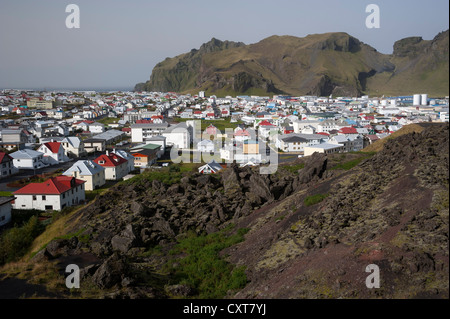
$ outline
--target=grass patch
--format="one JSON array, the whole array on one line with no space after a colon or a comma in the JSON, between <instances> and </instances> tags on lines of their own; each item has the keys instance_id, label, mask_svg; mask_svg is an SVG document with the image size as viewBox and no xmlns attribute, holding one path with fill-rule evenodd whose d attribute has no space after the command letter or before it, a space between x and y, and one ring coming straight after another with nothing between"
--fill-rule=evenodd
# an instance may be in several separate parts
<instances>
[{"instance_id":1,"label":"grass patch","mask_svg":"<svg viewBox=\"0 0 450 319\"><path fill-rule=\"evenodd\" d=\"M180 182L184 172L189 171L187 167L182 170L181 165L177 166L176 164L171 166L159 169L157 171L151 170L147 170L140 174L128 180L121 182L127 185L133 184L134 185L141 185L146 181L153 182L154 180L158 180L162 183L168 186L175 184Z\"/></svg>"},{"instance_id":2,"label":"grass patch","mask_svg":"<svg viewBox=\"0 0 450 319\"><path fill-rule=\"evenodd\" d=\"M245 235L249 229L239 229L236 234L230 235L227 234L233 226L231 226L221 231L211 234L199 236L192 232L188 234L186 238L179 240L178 244L168 253L172 255L183 256L181 259L174 259L169 262L167 267L170 272L174 274L174 284L185 284L195 289L197 295L194 297L204 299L212 299L223 298L229 290L236 290L241 289L246 285L247 281L245 273L245 267L235 267L223 259L218 253L224 249L243 241Z\"/></svg>"},{"instance_id":3,"label":"grass patch","mask_svg":"<svg viewBox=\"0 0 450 319\"><path fill-rule=\"evenodd\" d=\"M330 169L332 170L349 170L356 166L360 163L367 158L362 157L360 158L359 158L342 163L340 163L335 166Z\"/></svg>"},{"instance_id":4,"label":"grass patch","mask_svg":"<svg viewBox=\"0 0 450 319\"><path fill-rule=\"evenodd\" d=\"M13 196L12 192L4 191L0 191L0 197L11 197Z\"/></svg>"},{"instance_id":5,"label":"grass patch","mask_svg":"<svg viewBox=\"0 0 450 319\"><path fill-rule=\"evenodd\" d=\"M321 202L326 198L328 197L328 194L318 194L310 196L309 196L305 198L304 203L304 205L308 207L311 206L315 205Z\"/></svg>"},{"instance_id":6,"label":"grass patch","mask_svg":"<svg viewBox=\"0 0 450 319\"><path fill-rule=\"evenodd\" d=\"M292 173L297 173L298 171L299 170L304 168L305 166L304 162L299 164L293 165L288 165L282 166L283 168L284 169Z\"/></svg>"}]
</instances>

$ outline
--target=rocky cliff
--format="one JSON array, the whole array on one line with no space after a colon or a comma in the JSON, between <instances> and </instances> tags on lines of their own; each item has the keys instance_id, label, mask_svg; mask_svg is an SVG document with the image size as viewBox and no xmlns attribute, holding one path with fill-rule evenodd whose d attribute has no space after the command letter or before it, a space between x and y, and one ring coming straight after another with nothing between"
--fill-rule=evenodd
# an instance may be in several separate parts
<instances>
[{"instance_id":1,"label":"rocky cliff","mask_svg":"<svg viewBox=\"0 0 450 319\"><path fill-rule=\"evenodd\" d=\"M21 276L25 277L29 268L45 265L47 276L38 282L69 298L66 288L49 284L48 279L59 275L52 274L68 263L77 263L81 268L83 288L71 294L88 298L180 298L204 296L218 298L415 298L419 297L448 298L448 204L449 124L425 124L422 133L411 133L389 140L378 153L335 154L331 155L318 154L280 166L275 174L260 175L258 168L240 168L234 165L214 176L174 171L165 174L150 171L115 186L86 207L63 217L65 227L64 235L49 241L45 246L36 248ZM378 265L381 275L381 288L367 289L365 267L370 264Z\"/></svg>"}]
</instances>

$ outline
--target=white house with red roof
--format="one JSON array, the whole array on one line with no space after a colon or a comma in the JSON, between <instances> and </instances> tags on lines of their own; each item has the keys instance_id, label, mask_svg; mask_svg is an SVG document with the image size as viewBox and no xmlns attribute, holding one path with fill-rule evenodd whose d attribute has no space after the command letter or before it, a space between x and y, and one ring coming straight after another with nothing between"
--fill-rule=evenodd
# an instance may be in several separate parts
<instances>
[{"instance_id":1,"label":"white house with red roof","mask_svg":"<svg viewBox=\"0 0 450 319\"><path fill-rule=\"evenodd\" d=\"M45 163L52 165L69 161L70 159L66 156L64 147L63 147L62 143L58 142L48 142L43 144L39 147L37 151L43 153L43 158Z\"/></svg>"},{"instance_id":2,"label":"white house with red roof","mask_svg":"<svg viewBox=\"0 0 450 319\"><path fill-rule=\"evenodd\" d=\"M266 120L264 120L258 124L258 131L259 135L263 138L267 138L270 136L271 132L278 132L279 128L275 125Z\"/></svg>"},{"instance_id":3,"label":"white house with red roof","mask_svg":"<svg viewBox=\"0 0 450 319\"><path fill-rule=\"evenodd\" d=\"M12 206L17 209L55 210L59 211L67 207L76 205L85 200L85 194L84 181L71 176L61 176L53 177L41 183L31 183L12 193L16 198Z\"/></svg>"},{"instance_id":4,"label":"white house with red roof","mask_svg":"<svg viewBox=\"0 0 450 319\"><path fill-rule=\"evenodd\" d=\"M246 139L247 140L251 139L251 134L247 129L238 127L234 131L234 137L235 141L239 143L243 143Z\"/></svg>"},{"instance_id":5,"label":"white house with red roof","mask_svg":"<svg viewBox=\"0 0 450 319\"><path fill-rule=\"evenodd\" d=\"M106 154L101 155L94 160L94 162L105 168L105 180L119 180L128 174L128 161L120 156L113 153L109 153L107 150Z\"/></svg>"},{"instance_id":6,"label":"white house with red roof","mask_svg":"<svg viewBox=\"0 0 450 319\"><path fill-rule=\"evenodd\" d=\"M0 152L0 179L5 178L14 174L18 172L18 169L14 167L13 162L13 158L6 153L4 152Z\"/></svg>"}]
</instances>

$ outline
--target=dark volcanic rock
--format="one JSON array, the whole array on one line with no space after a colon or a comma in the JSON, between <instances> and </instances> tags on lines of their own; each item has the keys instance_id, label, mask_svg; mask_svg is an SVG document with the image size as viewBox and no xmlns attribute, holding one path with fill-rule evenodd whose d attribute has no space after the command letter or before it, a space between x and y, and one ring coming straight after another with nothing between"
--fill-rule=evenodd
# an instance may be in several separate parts
<instances>
[{"instance_id":1,"label":"dark volcanic rock","mask_svg":"<svg viewBox=\"0 0 450 319\"><path fill-rule=\"evenodd\" d=\"M123 279L127 277L128 266L124 258L117 254L114 254L110 257L97 269L92 278L95 284L99 287L103 289L107 289L112 287L121 283Z\"/></svg>"}]
</instances>

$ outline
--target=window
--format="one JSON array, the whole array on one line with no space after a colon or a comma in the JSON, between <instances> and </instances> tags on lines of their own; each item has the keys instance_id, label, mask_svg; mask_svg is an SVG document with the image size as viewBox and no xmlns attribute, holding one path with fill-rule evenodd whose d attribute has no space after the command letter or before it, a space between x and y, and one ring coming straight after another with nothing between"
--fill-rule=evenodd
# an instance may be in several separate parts
<instances>
[{"instance_id":1,"label":"window","mask_svg":"<svg viewBox=\"0 0 450 319\"><path fill-rule=\"evenodd\" d=\"M33 195L33 201L37 200L37 196L35 195Z\"/></svg>"},{"instance_id":2,"label":"window","mask_svg":"<svg viewBox=\"0 0 450 319\"><path fill-rule=\"evenodd\" d=\"M44 201L46 200L46 196L44 194L42 197L43 202Z\"/></svg>"},{"instance_id":3,"label":"window","mask_svg":"<svg viewBox=\"0 0 450 319\"><path fill-rule=\"evenodd\" d=\"M53 206L51 205L46 205L45 208L45 210L53 210Z\"/></svg>"}]
</instances>

